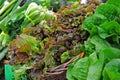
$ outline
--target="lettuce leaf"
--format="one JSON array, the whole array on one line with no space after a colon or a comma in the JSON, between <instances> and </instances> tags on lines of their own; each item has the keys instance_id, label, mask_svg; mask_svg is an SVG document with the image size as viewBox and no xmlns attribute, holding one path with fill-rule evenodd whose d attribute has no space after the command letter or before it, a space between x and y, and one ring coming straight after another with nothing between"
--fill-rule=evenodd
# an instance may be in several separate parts
<instances>
[{"instance_id":1,"label":"lettuce leaf","mask_svg":"<svg viewBox=\"0 0 120 80\"><path fill-rule=\"evenodd\" d=\"M106 48L101 51L100 50L99 57L105 60L103 61L106 63L113 59L118 58L120 58L120 54L118 53L120 53L120 49L115 48L111 47L110 48Z\"/></svg>"},{"instance_id":2,"label":"lettuce leaf","mask_svg":"<svg viewBox=\"0 0 120 80\"><path fill-rule=\"evenodd\" d=\"M71 73L72 70L74 66L79 59L75 60L74 62L70 64L67 70L67 72L66 76L68 80L76 80L76 79Z\"/></svg>"},{"instance_id":3,"label":"lettuce leaf","mask_svg":"<svg viewBox=\"0 0 120 80\"><path fill-rule=\"evenodd\" d=\"M71 65L69 69L69 66L68 69L67 73L69 76L67 75L67 79L70 80L119 80L120 78L120 73L119 69L120 65L120 50L119 46L120 36L120 13L119 4L120 0L117 1L113 0L108 0L108 2L97 7L97 8L94 15L87 18L85 20L82 25L85 30L87 30L90 34L90 36L86 42L85 40L84 47L84 52L90 55L85 55L87 56L78 60L74 63L73 64L75 65Z\"/></svg>"},{"instance_id":4,"label":"lettuce leaf","mask_svg":"<svg viewBox=\"0 0 120 80\"><path fill-rule=\"evenodd\" d=\"M113 61L115 59L119 59L120 57L120 50L115 48L109 47L107 48L102 49L99 53L99 54L98 56L96 52L95 52L89 55L89 57L87 57L79 59L73 63L68 68L67 75L67 79L70 80L100 80L102 76L103 73L104 79L105 80L118 80L120 79L119 76L120 73L119 72L120 61L117 60ZM103 69L104 67L104 71ZM118 73L115 73L116 72Z\"/></svg>"},{"instance_id":5,"label":"lettuce leaf","mask_svg":"<svg viewBox=\"0 0 120 80\"><path fill-rule=\"evenodd\" d=\"M100 27L98 27L98 33L100 37L104 39L109 38L111 38L111 42L112 41L115 43L119 44L119 40L120 30L120 24L117 22L113 20L114 21L107 22L100 25Z\"/></svg>"},{"instance_id":6,"label":"lettuce leaf","mask_svg":"<svg viewBox=\"0 0 120 80\"><path fill-rule=\"evenodd\" d=\"M119 80L120 78L120 59L114 59L110 61L110 62L105 65L103 72L103 80Z\"/></svg>"},{"instance_id":7,"label":"lettuce leaf","mask_svg":"<svg viewBox=\"0 0 120 80\"><path fill-rule=\"evenodd\" d=\"M108 0L107 3L108 4L112 4L118 7L119 9L120 7L120 3L119 5L120 1L120 0L115 1L117 0Z\"/></svg>"},{"instance_id":8,"label":"lettuce leaf","mask_svg":"<svg viewBox=\"0 0 120 80\"><path fill-rule=\"evenodd\" d=\"M91 32L91 30L93 27L93 26L97 25L98 26L102 23L103 23L108 20L107 19L104 15L99 14L95 14L95 15L89 17L85 19L82 25L84 29L88 31L89 32Z\"/></svg>"},{"instance_id":9,"label":"lettuce leaf","mask_svg":"<svg viewBox=\"0 0 120 80\"><path fill-rule=\"evenodd\" d=\"M100 14L105 16L105 18L106 16L108 20L112 20L117 19L115 18L119 16L117 7L111 4L103 4L99 6L98 6L95 11L95 14Z\"/></svg>"},{"instance_id":10,"label":"lettuce leaf","mask_svg":"<svg viewBox=\"0 0 120 80\"><path fill-rule=\"evenodd\" d=\"M86 80L87 78L88 69L89 65L89 59L90 58L87 57L83 58L77 61L73 68L71 74L72 72L72 75L76 78L74 79L81 80Z\"/></svg>"},{"instance_id":11,"label":"lettuce leaf","mask_svg":"<svg viewBox=\"0 0 120 80\"><path fill-rule=\"evenodd\" d=\"M95 51L98 52L105 48L111 47L110 46L110 44L105 40L96 35L94 36L90 39L90 40L93 45L95 45Z\"/></svg>"},{"instance_id":12,"label":"lettuce leaf","mask_svg":"<svg viewBox=\"0 0 120 80\"><path fill-rule=\"evenodd\" d=\"M9 49L9 54L12 55L16 55L11 57L13 58L10 58L15 60L11 60L11 62L15 62L16 64L25 63L31 60L31 58L35 58L33 57L38 56L39 52L39 46L38 42L35 37L30 36L23 34L19 35L16 37L17 38L10 42L10 43L8 47Z\"/></svg>"},{"instance_id":13,"label":"lettuce leaf","mask_svg":"<svg viewBox=\"0 0 120 80\"><path fill-rule=\"evenodd\" d=\"M89 61L91 61L91 65L89 66L89 70L87 78L87 80L100 80L102 71L103 63L104 62L102 58L98 58L95 52L93 53L89 56Z\"/></svg>"},{"instance_id":14,"label":"lettuce leaf","mask_svg":"<svg viewBox=\"0 0 120 80\"><path fill-rule=\"evenodd\" d=\"M92 53L89 57L82 58L78 60L71 64L68 68L67 75L67 79L70 80L100 80L102 70L103 64L103 59L99 59L97 58L97 54L96 53Z\"/></svg>"}]
</instances>

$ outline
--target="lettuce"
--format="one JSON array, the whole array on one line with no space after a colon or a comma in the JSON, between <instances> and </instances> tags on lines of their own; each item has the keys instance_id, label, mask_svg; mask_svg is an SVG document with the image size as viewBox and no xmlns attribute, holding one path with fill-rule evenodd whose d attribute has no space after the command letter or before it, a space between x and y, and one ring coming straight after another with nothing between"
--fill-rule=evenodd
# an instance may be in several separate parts
<instances>
[{"instance_id":1,"label":"lettuce","mask_svg":"<svg viewBox=\"0 0 120 80\"><path fill-rule=\"evenodd\" d=\"M67 79L70 80L120 80L120 45L119 47L120 39L120 4L119 6L120 0L108 0L108 2L104 4L102 4L96 8L95 13L91 16L85 19L82 25L83 29L87 30L90 34L89 38L84 43L83 47L84 51L86 54L84 58L81 58L74 62L68 67L67 74Z\"/></svg>"},{"instance_id":2,"label":"lettuce","mask_svg":"<svg viewBox=\"0 0 120 80\"><path fill-rule=\"evenodd\" d=\"M103 15L99 14L95 14L95 15L89 17L85 19L83 23L82 22L82 27L89 32L91 32L91 31L94 25L95 27L96 25L99 26L100 24L105 22L106 20L107 22L107 18Z\"/></svg>"},{"instance_id":3,"label":"lettuce","mask_svg":"<svg viewBox=\"0 0 120 80\"><path fill-rule=\"evenodd\" d=\"M76 61L74 62L76 63L71 63L73 64L68 67L67 75L67 79L70 80L100 80L101 73L103 65L103 59L98 59L96 53L91 54L89 57L82 58Z\"/></svg>"},{"instance_id":4,"label":"lettuce","mask_svg":"<svg viewBox=\"0 0 120 80\"><path fill-rule=\"evenodd\" d=\"M119 73L120 68L119 70L120 64L120 59L115 59L111 60L109 63L108 62L104 68L103 73L103 80L119 80L120 78L120 71Z\"/></svg>"},{"instance_id":5,"label":"lettuce","mask_svg":"<svg viewBox=\"0 0 120 80\"><path fill-rule=\"evenodd\" d=\"M117 7L111 4L103 4L99 6L98 6L95 11L95 14L100 14L105 16L105 18L106 16L108 20L113 20L120 15L118 13Z\"/></svg>"},{"instance_id":6,"label":"lettuce","mask_svg":"<svg viewBox=\"0 0 120 80\"><path fill-rule=\"evenodd\" d=\"M91 54L87 57L83 58L81 58L77 60L68 67L67 74L67 79L70 80L100 80L102 77L103 74L103 80L118 80L120 79L119 74L120 74L119 72L120 60L117 60L120 58L120 54L117 53L120 53L120 50L115 48L109 47L111 48L105 48L99 52L98 56L96 52L95 52Z\"/></svg>"},{"instance_id":7,"label":"lettuce","mask_svg":"<svg viewBox=\"0 0 120 80\"><path fill-rule=\"evenodd\" d=\"M119 8L120 8L120 4L119 6L120 0L115 1L117 0L108 0L107 2L108 4L112 4L118 7Z\"/></svg>"}]
</instances>

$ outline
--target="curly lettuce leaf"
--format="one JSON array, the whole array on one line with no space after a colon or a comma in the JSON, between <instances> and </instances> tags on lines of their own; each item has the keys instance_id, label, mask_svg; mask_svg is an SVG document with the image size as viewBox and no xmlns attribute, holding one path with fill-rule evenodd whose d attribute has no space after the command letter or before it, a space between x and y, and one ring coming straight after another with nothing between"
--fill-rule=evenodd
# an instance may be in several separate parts
<instances>
[{"instance_id":1,"label":"curly lettuce leaf","mask_svg":"<svg viewBox=\"0 0 120 80\"><path fill-rule=\"evenodd\" d=\"M35 57L35 55L36 57L39 52L39 47L37 46L39 46L38 42L35 37L30 36L23 34L19 35L18 34L17 38L10 42L9 47L8 45L9 49L9 54L14 55L16 56L12 56L12 58L10 59L14 60L12 61L16 63L15 64L25 63L29 61L30 59Z\"/></svg>"}]
</instances>

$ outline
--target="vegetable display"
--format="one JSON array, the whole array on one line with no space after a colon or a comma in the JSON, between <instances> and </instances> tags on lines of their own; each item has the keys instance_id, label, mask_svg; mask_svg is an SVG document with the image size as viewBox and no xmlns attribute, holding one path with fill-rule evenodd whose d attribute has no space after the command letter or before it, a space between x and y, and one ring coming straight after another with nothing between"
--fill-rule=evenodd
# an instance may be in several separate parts
<instances>
[{"instance_id":1,"label":"vegetable display","mask_svg":"<svg viewBox=\"0 0 120 80\"><path fill-rule=\"evenodd\" d=\"M27 79L36 79L40 80L45 79L60 79L60 77L54 78L55 75L51 76L53 77L49 76L52 74L52 68L57 66L61 64L66 62L75 56L81 53L82 52L81 47L85 39L86 40L88 38L89 34L84 30L82 30L81 25L85 17L92 15L94 10L99 3L94 1L92 4L88 3L87 5L82 5L78 3L65 8L63 6L56 14L56 15L52 12L48 11L40 6L34 3L31 3L28 7L25 13L25 22L27 21L26 19L36 22L39 21L39 24L33 27L27 27L28 23L32 24L30 23L32 22L27 22L27 26L26 24L23 30L22 28L22 32L20 35L16 36L16 39L14 39L10 42L8 46L9 50L8 53L10 60L10 64L17 66L14 68L15 76L14 74L16 80L25 75L27 76ZM32 6L34 5L33 9L29 7ZM36 21L33 19L37 19L37 18L39 19ZM61 78L64 80L67 78ZM35 18L32 18L32 16L34 17L35 15ZM41 18L39 18L40 15ZM33 25L34 24L30 25L33 26ZM32 36L31 37L31 38L28 37ZM59 72L60 71L56 72L59 73ZM66 74L64 73L63 73L64 75ZM24 20L23 23L24 25ZM33 44L34 42L34 46Z\"/></svg>"},{"instance_id":2,"label":"vegetable display","mask_svg":"<svg viewBox=\"0 0 120 80\"><path fill-rule=\"evenodd\" d=\"M120 27L119 17L120 7L118 6L117 6L120 1L120 0L117 1L113 0L109 0L104 4L102 4L98 6L95 10L94 14L91 16L85 19L82 25L83 29L87 30L90 34L89 38L86 40L84 46L83 44L83 49L86 54L87 55L83 58L77 60L68 67L67 74L67 79L70 80L106 80L119 80L120 78L118 75L120 74L119 69L119 62L120 54L119 39Z\"/></svg>"},{"instance_id":3,"label":"vegetable display","mask_svg":"<svg viewBox=\"0 0 120 80\"><path fill-rule=\"evenodd\" d=\"M4 65L8 64L12 66L11 68L13 72L13 80L119 80L120 78L120 38L120 0L108 0L102 4L99 0L87 0L85 4L81 3L81 0L7 0L0 0L0 62L0 77L4 75ZM6 1L8 3L5 5Z\"/></svg>"}]
</instances>

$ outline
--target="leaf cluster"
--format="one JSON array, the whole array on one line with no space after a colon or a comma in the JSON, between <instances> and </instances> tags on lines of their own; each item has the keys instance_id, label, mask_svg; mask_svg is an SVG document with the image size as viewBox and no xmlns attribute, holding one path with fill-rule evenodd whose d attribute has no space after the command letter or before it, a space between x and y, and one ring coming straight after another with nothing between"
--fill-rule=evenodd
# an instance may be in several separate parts
<instances>
[{"instance_id":1,"label":"leaf cluster","mask_svg":"<svg viewBox=\"0 0 120 80\"><path fill-rule=\"evenodd\" d=\"M86 54L87 55L83 58L77 60L68 67L67 74L67 79L70 80L118 80L120 79L119 75L120 75L119 69L120 65L119 61L120 57L120 45L119 47L120 37L119 39L120 35L120 21L119 23L120 17L120 12L119 14L120 9L119 4L120 0L114 1L116 0L108 0L107 2L98 6L95 10L94 14L91 16L85 19L82 25L82 27L90 33L90 35L89 37L84 43L83 49Z\"/></svg>"},{"instance_id":2,"label":"leaf cluster","mask_svg":"<svg viewBox=\"0 0 120 80\"><path fill-rule=\"evenodd\" d=\"M14 70L19 77L23 75L23 73L29 78L33 79L37 79L39 80L47 78L47 75L46 77L49 68L55 67L61 64L66 62L78 54L79 54L82 52L81 47L84 41L88 38L89 34L84 30L82 30L81 25L81 24L85 18L85 17L89 16L90 12L92 14L94 10L92 7L95 7L99 4L94 2L94 3L86 5L84 5L76 4L72 6L72 5L60 10L56 13L57 18L55 22L51 20L43 23L42 26L26 27L22 32L22 34L18 35L14 40L10 42L9 47L10 63L16 66L19 65L21 66ZM71 19L72 19L73 23L76 23L76 25L71 24L72 22L68 20ZM69 25L65 24L64 21L65 19L66 21ZM16 72L20 70L20 74ZM21 68L25 68L23 70L23 72ZM78 10L79 12L79 13L77 12ZM90 11L88 10L91 9ZM77 7L78 6L80 7ZM60 12L61 11L63 12ZM66 17L67 16L69 17ZM25 67L22 67L23 66ZM59 80L59 77L58 78Z\"/></svg>"}]
</instances>

